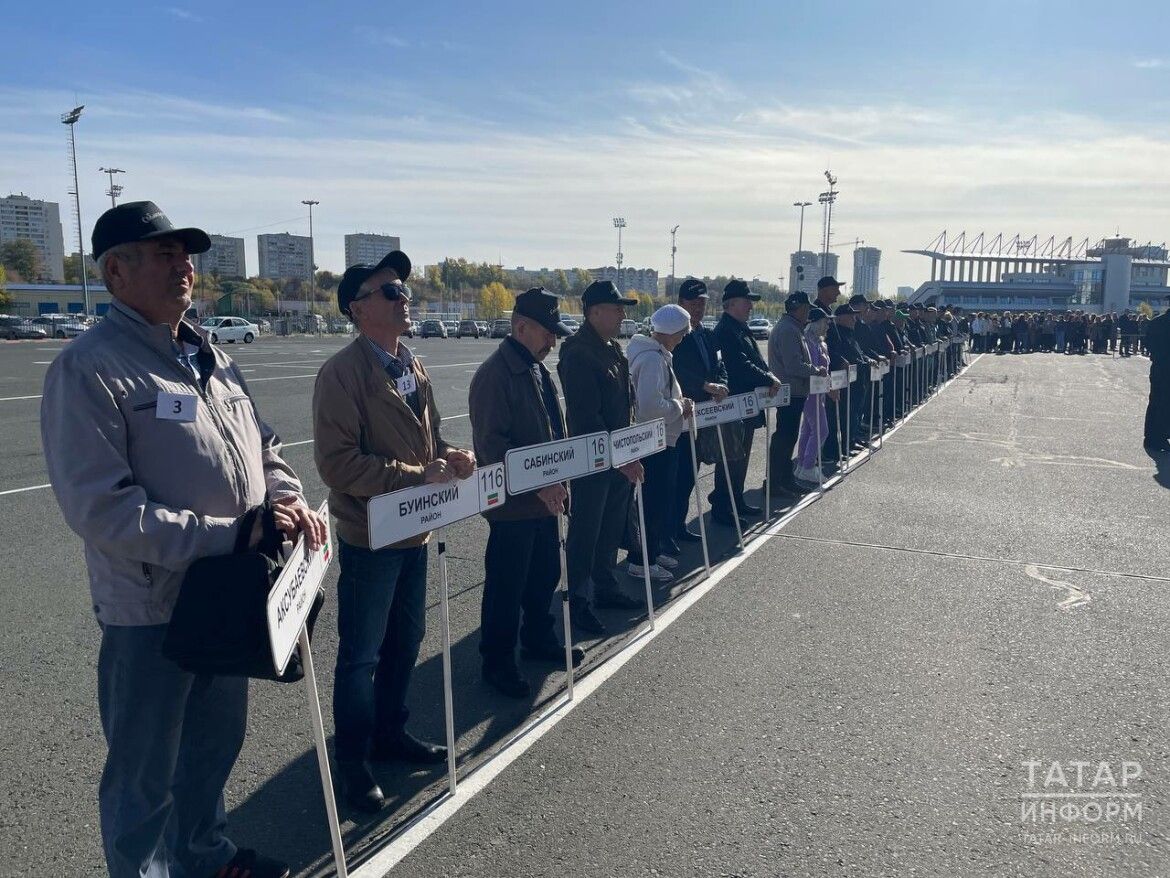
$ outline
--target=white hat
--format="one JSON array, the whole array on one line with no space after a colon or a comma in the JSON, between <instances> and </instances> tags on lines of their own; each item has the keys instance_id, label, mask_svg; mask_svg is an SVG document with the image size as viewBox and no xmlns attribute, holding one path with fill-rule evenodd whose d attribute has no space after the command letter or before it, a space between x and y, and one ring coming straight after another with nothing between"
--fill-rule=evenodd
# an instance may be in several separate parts
<instances>
[{"instance_id":1,"label":"white hat","mask_svg":"<svg viewBox=\"0 0 1170 878\"><path fill-rule=\"evenodd\" d=\"M669 304L660 308L653 313L650 319L652 328L654 332L671 335L682 332L690 327L690 314L677 304Z\"/></svg>"}]
</instances>

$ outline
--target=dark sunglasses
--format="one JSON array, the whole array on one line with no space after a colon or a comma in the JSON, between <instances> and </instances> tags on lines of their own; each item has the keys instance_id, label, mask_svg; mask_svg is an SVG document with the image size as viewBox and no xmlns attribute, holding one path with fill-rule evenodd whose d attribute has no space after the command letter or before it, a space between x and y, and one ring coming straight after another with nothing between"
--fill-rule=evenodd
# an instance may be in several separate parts
<instances>
[{"instance_id":1,"label":"dark sunglasses","mask_svg":"<svg viewBox=\"0 0 1170 878\"><path fill-rule=\"evenodd\" d=\"M409 302L412 297L411 290L407 285L400 281L395 281L384 284L378 288L386 299L390 301L395 301L400 299L404 299ZM364 295L355 298L351 301L360 301L372 295L376 291L372 291Z\"/></svg>"}]
</instances>

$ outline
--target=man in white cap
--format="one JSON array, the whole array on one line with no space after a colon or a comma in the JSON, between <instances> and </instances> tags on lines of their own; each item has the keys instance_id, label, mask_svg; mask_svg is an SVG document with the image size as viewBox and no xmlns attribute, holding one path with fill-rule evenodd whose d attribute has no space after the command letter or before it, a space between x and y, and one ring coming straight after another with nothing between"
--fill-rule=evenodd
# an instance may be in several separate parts
<instances>
[{"instance_id":1,"label":"man in white cap","mask_svg":"<svg viewBox=\"0 0 1170 878\"><path fill-rule=\"evenodd\" d=\"M644 575L644 565L649 563L651 578L657 581L671 581L673 576L669 571L679 564L670 552L678 550L668 530L670 512L673 508L673 490L677 466L676 445L680 436L687 430L686 422L693 414L693 402L684 398L672 369L672 352L690 330L690 314L680 306L672 304L659 308L651 317L651 337L639 335L630 340L627 350L634 393L635 421L640 422L661 418L665 420L667 448L643 459L645 474L643 494L647 557L642 558L640 545L632 550L627 558L629 575L639 577Z\"/></svg>"}]
</instances>

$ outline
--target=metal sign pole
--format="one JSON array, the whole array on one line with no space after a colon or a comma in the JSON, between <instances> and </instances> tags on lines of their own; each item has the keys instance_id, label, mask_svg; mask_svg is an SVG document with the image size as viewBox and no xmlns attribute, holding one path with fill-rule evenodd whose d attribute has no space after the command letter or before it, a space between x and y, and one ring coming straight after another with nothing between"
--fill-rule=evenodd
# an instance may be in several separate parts
<instances>
[{"instance_id":1,"label":"metal sign pole","mask_svg":"<svg viewBox=\"0 0 1170 878\"><path fill-rule=\"evenodd\" d=\"M315 743L336 871L338 878L344 878L348 876L335 796L332 782L323 723L307 626L302 626L298 640L301 660L304 667L307 701L313 728Z\"/></svg>"},{"instance_id":2,"label":"metal sign pole","mask_svg":"<svg viewBox=\"0 0 1170 878\"><path fill-rule=\"evenodd\" d=\"M689 427L691 442L691 457L694 476L694 489L696 513L699 525L705 572L705 578L709 578L711 573L709 554L708 541L702 506L699 478L699 465L697 457L697 442L698 432L695 420L692 415Z\"/></svg>"},{"instance_id":3,"label":"metal sign pole","mask_svg":"<svg viewBox=\"0 0 1170 878\"><path fill-rule=\"evenodd\" d=\"M771 517L771 483L770 460L771 424L770 408L764 409L765 419L765 441L764 445L765 459L765 510L764 517L765 521L769 521Z\"/></svg>"},{"instance_id":4,"label":"metal sign pole","mask_svg":"<svg viewBox=\"0 0 1170 878\"><path fill-rule=\"evenodd\" d=\"M457 784L455 738L453 715L453 704L451 646L449 618L449 592L445 542L441 538L438 542L441 593L440 598L444 699L448 765L448 783L450 794L455 795Z\"/></svg>"},{"instance_id":5,"label":"metal sign pole","mask_svg":"<svg viewBox=\"0 0 1170 878\"><path fill-rule=\"evenodd\" d=\"M561 580L560 587L562 602L562 612L564 633L563 637L564 643L567 683L567 695L570 702L574 697L574 669L572 659L572 638L570 603L567 573L567 560L564 512L557 513L558 538L561 570ZM569 488L570 494L572 489L570 482Z\"/></svg>"},{"instance_id":6,"label":"metal sign pole","mask_svg":"<svg viewBox=\"0 0 1170 878\"><path fill-rule=\"evenodd\" d=\"M879 451L883 447L885 427L884 420L884 375L879 382L878 405L878 410L879 430L877 439Z\"/></svg>"},{"instance_id":7,"label":"metal sign pole","mask_svg":"<svg viewBox=\"0 0 1170 878\"><path fill-rule=\"evenodd\" d=\"M875 365L871 367L871 375L869 391L869 412L870 416L869 420L867 444L871 451L875 439L874 430L874 410L876 399L876 395L874 392L874 384L877 383L872 380L872 370L876 368L880 368L880 365Z\"/></svg>"},{"instance_id":8,"label":"metal sign pole","mask_svg":"<svg viewBox=\"0 0 1170 878\"><path fill-rule=\"evenodd\" d=\"M842 471L848 473L852 450L851 425L852 427L851 408L852 381L847 385L846 408L846 447L843 456L843 464Z\"/></svg>"},{"instance_id":9,"label":"metal sign pole","mask_svg":"<svg viewBox=\"0 0 1170 878\"><path fill-rule=\"evenodd\" d=\"M722 424L715 425L718 438L722 462L727 485L727 492L731 508L733 522L736 530L740 551L744 549L745 545L737 507L725 445L722 428Z\"/></svg>"},{"instance_id":10,"label":"metal sign pole","mask_svg":"<svg viewBox=\"0 0 1170 878\"><path fill-rule=\"evenodd\" d=\"M845 451L842 446L842 440L843 438L841 429L840 408L840 393L838 388L838 395L834 402L836 414L836 428L835 430L838 453L837 457L838 469L843 469L845 458L846 458Z\"/></svg>"},{"instance_id":11,"label":"metal sign pole","mask_svg":"<svg viewBox=\"0 0 1170 878\"><path fill-rule=\"evenodd\" d=\"M823 398L826 394L817 394L822 398L815 407L814 418L815 427L814 434L817 442L816 449L816 463L818 479L818 491L824 493L824 475L822 459L822 446L821 425L820 423L822 411L825 401Z\"/></svg>"},{"instance_id":12,"label":"metal sign pole","mask_svg":"<svg viewBox=\"0 0 1170 878\"><path fill-rule=\"evenodd\" d=\"M650 572L651 559L648 554L648 548L645 521L642 482L640 481L635 483L634 491L637 504L643 567L643 574L646 596L648 617L650 629L654 631L655 623L655 617Z\"/></svg>"}]
</instances>

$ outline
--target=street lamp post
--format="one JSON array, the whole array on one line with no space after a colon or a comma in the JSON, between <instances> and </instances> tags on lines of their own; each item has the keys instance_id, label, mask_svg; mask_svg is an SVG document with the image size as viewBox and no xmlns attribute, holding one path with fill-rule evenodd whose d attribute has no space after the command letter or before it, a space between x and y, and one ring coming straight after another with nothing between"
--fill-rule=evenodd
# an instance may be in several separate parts
<instances>
[{"instance_id":1,"label":"street lamp post","mask_svg":"<svg viewBox=\"0 0 1170 878\"><path fill-rule=\"evenodd\" d=\"M79 191L74 127L84 108L83 104L62 115L60 121L69 127L71 160L73 172L73 190L77 227L80 268L83 290L84 309L87 316L90 311L90 299L88 287L87 270L85 259Z\"/></svg>"},{"instance_id":2,"label":"street lamp post","mask_svg":"<svg viewBox=\"0 0 1170 878\"><path fill-rule=\"evenodd\" d=\"M793 206L799 208L800 212L798 242L798 252L803 251L803 225L805 208L811 205L811 202L798 201L793 203Z\"/></svg>"},{"instance_id":3,"label":"street lamp post","mask_svg":"<svg viewBox=\"0 0 1170 878\"><path fill-rule=\"evenodd\" d=\"M312 211L314 206L320 203L319 201L311 200L302 200L302 204L308 206L309 211L310 255L309 276L310 284L307 302L307 310L309 315L313 314L313 303L315 296L315 254Z\"/></svg>"},{"instance_id":4,"label":"street lamp post","mask_svg":"<svg viewBox=\"0 0 1170 878\"><path fill-rule=\"evenodd\" d=\"M618 249L616 257L617 265L617 284L619 291L622 291L622 271L623 257L621 239L622 241L622 231L627 225L626 221L624 217L614 217L613 224L618 231Z\"/></svg>"},{"instance_id":5,"label":"street lamp post","mask_svg":"<svg viewBox=\"0 0 1170 878\"><path fill-rule=\"evenodd\" d=\"M116 198L123 191L123 187L114 183L113 174L125 173L124 169L100 167L99 171L105 173L109 176L109 188L106 193L111 199L111 206L116 208Z\"/></svg>"},{"instance_id":6,"label":"street lamp post","mask_svg":"<svg viewBox=\"0 0 1170 878\"><path fill-rule=\"evenodd\" d=\"M671 263L670 286L668 290L668 298L672 298L674 294L675 270L675 259L677 250L676 243L676 235L680 226L676 225L670 230L671 238Z\"/></svg>"}]
</instances>

